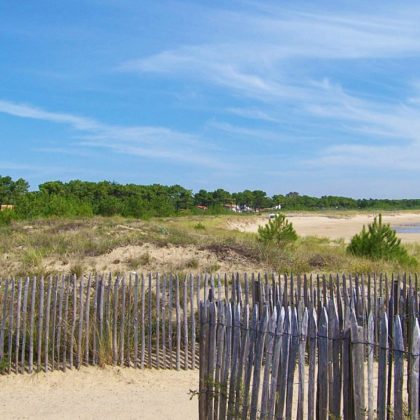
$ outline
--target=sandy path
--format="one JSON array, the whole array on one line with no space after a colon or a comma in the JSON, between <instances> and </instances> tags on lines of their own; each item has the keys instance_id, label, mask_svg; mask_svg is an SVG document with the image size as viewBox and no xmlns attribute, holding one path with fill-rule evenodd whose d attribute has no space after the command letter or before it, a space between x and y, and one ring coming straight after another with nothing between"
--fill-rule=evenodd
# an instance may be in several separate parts
<instances>
[{"instance_id":1,"label":"sandy path","mask_svg":"<svg viewBox=\"0 0 420 420\"><path fill-rule=\"evenodd\" d=\"M190 389L198 390L198 371L143 370L123 369L108 367L104 369L88 367L78 371L74 370L64 373L59 371L29 375L9 375L0 377L1 399L0 418L5 419L99 419L109 418L118 419L134 419L153 420L157 419L190 420L198 418L198 397L190 401L188 393Z\"/></svg>"},{"instance_id":2,"label":"sandy path","mask_svg":"<svg viewBox=\"0 0 420 420\"><path fill-rule=\"evenodd\" d=\"M302 236L310 236L327 237L331 239L338 239L342 238L348 241L352 236L360 231L364 225L372 222L374 215L366 213L348 216L337 216L314 214L288 214L288 218L293 224L298 234ZM383 216L383 222L390 223L393 228L404 227L411 225L420 225L420 213L402 213L385 213ZM245 218L234 221L230 223L229 228L247 232L257 232L259 226L267 223L268 217L260 217L256 218ZM405 242L420 242L420 232L416 233L399 233L398 236Z\"/></svg>"}]
</instances>

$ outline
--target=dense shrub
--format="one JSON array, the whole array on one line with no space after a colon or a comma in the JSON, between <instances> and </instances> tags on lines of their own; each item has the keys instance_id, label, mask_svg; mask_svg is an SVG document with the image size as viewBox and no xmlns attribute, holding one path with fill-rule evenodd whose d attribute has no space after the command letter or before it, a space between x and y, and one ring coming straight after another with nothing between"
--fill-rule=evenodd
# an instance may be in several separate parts
<instances>
[{"instance_id":1,"label":"dense shrub","mask_svg":"<svg viewBox=\"0 0 420 420\"><path fill-rule=\"evenodd\" d=\"M285 214L278 214L275 218L271 220L265 225L258 228L258 240L266 244L273 243L277 245L284 246L292 242L296 241L298 237L296 232L292 224L286 218Z\"/></svg>"},{"instance_id":2,"label":"dense shrub","mask_svg":"<svg viewBox=\"0 0 420 420\"><path fill-rule=\"evenodd\" d=\"M5 211L0 211L0 225L7 225L11 223L14 218L16 218L15 212L12 210L3 210Z\"/></svg>"},{"instance_id":3,"label":"dense shrub","mask_svg":"<svg viewBox=\"0 0 420 420\"><path fill-rule=\"evenodd\" d=\"M381 260L395 261L404 264L416 263L414 258L409 256L406 249L401 244L401 239L398 238L395 231L391 228L390 224L384 224L382 221L382 214L377 217L375 217L373 223L369 224L367 228L364 225L361 232L353 237L346 250L353 255L369 258L373 260Z\"/></svg>"}]
</instances>

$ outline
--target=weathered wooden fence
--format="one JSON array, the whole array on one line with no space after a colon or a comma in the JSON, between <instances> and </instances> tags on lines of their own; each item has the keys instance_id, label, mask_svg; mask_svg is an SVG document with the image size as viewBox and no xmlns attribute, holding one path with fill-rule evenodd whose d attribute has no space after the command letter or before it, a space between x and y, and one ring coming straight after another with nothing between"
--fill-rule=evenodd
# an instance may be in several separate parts
<instances>
[{"instance_id":1,"label":"weathered wooden fence","mask_svg":"<svg viewBox=\"0 0 420 420\"><path fill-rule=\"evenodd\" d=\"M200 304L200 368L199 407L200 419L240 418L245 419L302 418L387 419L419 418L419 372L420 350L419 307L417 283L410 276L392 277L335 277L323 278L283 279L279 282L262 280L253 283L255 299L251 302L241 298L240 293L227 300L210 299Z\"/></svg>"},{"instance_id":2,"label":"weathered wooden fence","mask_svg":"<svg viewBox=\"0 0 420 420\"><path fill-rule=\"evenodd\" d=\"M302 301L306 308L315 308L319 317L319 311L333 296L339 317L340 332L343 328L344 302L354 302L356 316L360 325L367 325L367 314L373 313L375 343L379 338L379 316L381 308L387 309L391 335L393 330L394 315L399 313L404 335L413 328L414 316L418 316L419 301L417 276L405 276L389 278L382 276L297 276L257 274L192 275L182 276L167 274L139 275L132 273L125 276L109 276L94 275L78 278L66 276L53 276L46 278L13 278L0 280L0 372L28 372L71 368L86 365L110 364L140 368L147 367L178 369L198 368L200 326L198 309L201 302L207 299L213 302L227 301L240 306L241 312L258 304L260 318L263 313L265 304L270 304L270 314L278 302L285 307L298 307ZM412 340L407 338L404 343L406 351Z\"/></svg>"},{"instance_id":3,"label":"weathered wooden fence","mask_svg":"<svg viewBox=\"0 0 420 420\"><path fill-rule=\"evenodd\" d=\"M149 367L176 369L195 369L198 355L196 331L198 302L203 298L200 294L201 278L186 277L181 280L176 276L139 276L134 273L125 277L111 277L91 276L78 279L74 277L61 277L14 279L1 281L0 304L0 368L3 373L12 372L18 373L79 367L83 365L97 365L110 364L140 368Z\"/></svg>"}]
</instances>

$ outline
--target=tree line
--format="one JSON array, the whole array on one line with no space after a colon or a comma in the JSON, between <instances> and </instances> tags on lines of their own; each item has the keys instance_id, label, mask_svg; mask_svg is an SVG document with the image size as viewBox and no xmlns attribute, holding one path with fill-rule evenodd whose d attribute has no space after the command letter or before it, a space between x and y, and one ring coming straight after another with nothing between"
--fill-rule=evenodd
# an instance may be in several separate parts
<instances>
[{"instance_id":1,"label":"tree line","mask_svg":"<svg viewBox=\"0 0 420 420\"><path fill-rule=\"evenodd\" d=\"M403 199L399 200L379 199L357 199L335 196L312 197L293 192L284 195L278 194L271 196L261 190L247 190L231 193L223 189L208 191L201 189L197 193L178 185L167 186L158 184L149 185L123 184L108 181L92 182L73 180L68 182L54 181L41 184L37 191L29 191L29 183L22 178L15 180L8 176L0 176L0 205L13 205L13 210L5 210L0 213L0 219L27 219L39 217L62 216L91 216L98 215L105 216L120 215L126 217L146 218L157 216L170 216L180 214L193 214L202 213L219 214L230 210L226 207L234 205L243 208L256 210L267 209L280 205L283 210L366 209L390 210L403 209L420 209L420 199Z\"/></svg>"}]
</instances>

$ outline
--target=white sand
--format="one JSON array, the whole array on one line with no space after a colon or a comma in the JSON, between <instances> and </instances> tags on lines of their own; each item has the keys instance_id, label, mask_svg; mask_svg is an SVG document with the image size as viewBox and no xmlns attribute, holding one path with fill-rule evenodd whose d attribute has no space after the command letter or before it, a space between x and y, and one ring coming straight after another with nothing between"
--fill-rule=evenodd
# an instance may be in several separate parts
<instances>
[{"instance_id":1,"label":"white sand","mask_svg":"<svg viewBox=\"0 0 420 420\"><path fill-rule=\"evenodd\" d=\"M287 217L293 224L298 234L302 236L310 236L327 237L331 239L338 239L342 238L348 241L354 234L359 233L363 226L373 221L374 214L361 214L345 216L336 216L304 213L306 214L288 214ZM393 228L401 227L414 224L420 224L420 213L411 213L399 212L397 213L385 213L383 216L383 222L390 223ZM242 218L230 223L230 228L247 232L257 232L259 226L267 223L268 217L259 217L257 218ZM420 242L420 233L399 233L398 236L405 242Z\"/></svg>"},{"instance_id":2,"label":"white sand","mask_svg":"<svg viewBox=\"0 0 420 420\"><path fill-rule=\"evenodd\" d=\"M198 390L198 370L193 371L120 369L109 367L102 369L87 366L79 371L69 370L65 373L59 371L29 375L10 375L0 376L1 401L0 416L3 419L133 419L154 420L158 419L191 420L198 418L198 398L189 399L189 390Z\"/></svg>"}]
</instances>

